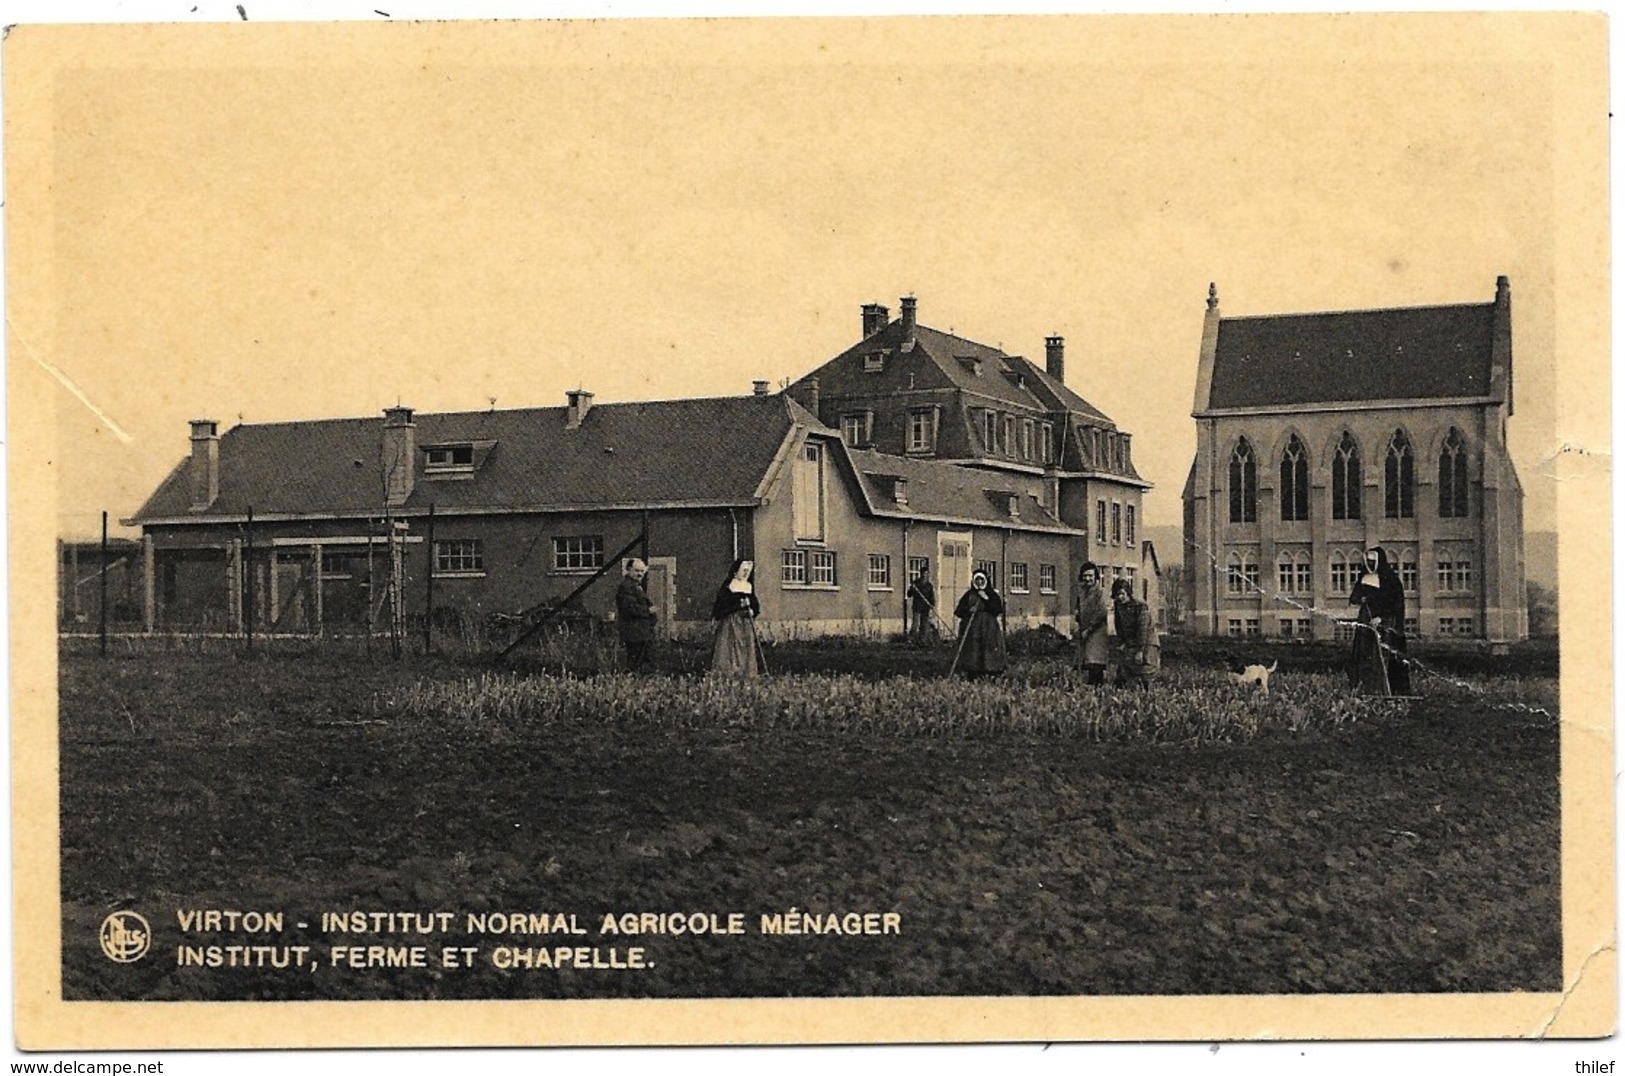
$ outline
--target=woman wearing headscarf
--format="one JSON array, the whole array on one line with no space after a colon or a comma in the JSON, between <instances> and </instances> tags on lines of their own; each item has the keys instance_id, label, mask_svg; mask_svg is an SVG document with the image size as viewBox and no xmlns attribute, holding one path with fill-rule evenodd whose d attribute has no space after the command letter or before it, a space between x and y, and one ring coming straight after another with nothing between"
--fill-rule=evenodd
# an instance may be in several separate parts
<instances>
[{"instance_id":1,"label":"woman wearing headscarf","mask_svg":"<svg viewBox=\"0 0 1625 1076\"><path fill-rule=\"evenodd\" d=\"M712 618L716 621L711 671L730 676L755 677L760 671L757 658L759 647L754 622L761 610L753 585L753 561L736 559L731 567L727 579L718 591L713 607Z\"/></svg>"},{"instance_id":2,"label":"woman wearing headscarf","mask_svg":"<svg viewBox=\"0 0 1625 1076\"><path fill-rule=\"evenodd\" d=\"M971 585L956 605L955 615L959 622L959 638L956 666L969 679L1001 673L1005 669L1007 662L1001 617L1005 611L1001 597L991 586L986 572L978 571L973 573Z\"/></svg>"},{"instance_id":3,"label":"woman wearing headscarf","mask_svg":"<svg viewBox=\"0 0 1625 1076\"><path fill-rule=\"evenodd\" d=\"M1349 601L1358 611L1349 672L1351 686L1362 694L1409 695L1411 690L1408 665L1405 658L1405 601L1402 583L1382 548L1372 547L1365 552L1365 568L1355 582Z\"/></svg>"}]
</instances>

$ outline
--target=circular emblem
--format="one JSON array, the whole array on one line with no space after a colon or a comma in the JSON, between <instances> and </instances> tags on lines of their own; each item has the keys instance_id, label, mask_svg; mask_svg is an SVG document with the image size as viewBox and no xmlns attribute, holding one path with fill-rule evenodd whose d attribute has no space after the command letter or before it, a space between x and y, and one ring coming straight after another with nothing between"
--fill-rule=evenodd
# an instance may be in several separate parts
<instances>
[{"instance_id":1,"label":"circular emblem","mask_svg":"<svg viewBox=\"0 0 1625 1076\"><path fill-rule=\"evenodd\" d=\"M151 929L144 917L134 911L117 911L107 916L100 927L99 938L102 951L110 960L121 963L132 963L142 958L149 951L151 943Z\"/></svg>"}]
</instances>

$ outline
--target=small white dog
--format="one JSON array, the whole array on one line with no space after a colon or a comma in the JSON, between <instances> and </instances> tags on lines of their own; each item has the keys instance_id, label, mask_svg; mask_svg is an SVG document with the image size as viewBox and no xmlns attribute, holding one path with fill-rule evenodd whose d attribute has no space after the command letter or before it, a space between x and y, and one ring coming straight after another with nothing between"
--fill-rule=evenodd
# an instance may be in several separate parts
<instances>
[{"instance_id":1,"label":"small white dog","mask_svg":"<svg viewBox=\"0 0 1625 1076\"><path fill-rule=\"evenodd\" d=\"M1242 664L1234 659L1230 659L1228 677L1231 683L1239 687L1255 686L1265 695L1269 695L1269 681L1279 662L1274 660L1268 667L1261 664Z\"/></svg>"}]
</instances>

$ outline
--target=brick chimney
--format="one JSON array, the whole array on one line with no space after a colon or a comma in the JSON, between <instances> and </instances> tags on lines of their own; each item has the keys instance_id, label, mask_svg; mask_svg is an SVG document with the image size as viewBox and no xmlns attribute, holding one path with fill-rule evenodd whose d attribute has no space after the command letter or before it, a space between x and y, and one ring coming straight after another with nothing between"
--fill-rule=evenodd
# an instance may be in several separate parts
<instances>
[{"instance_id":1,"label":"brick chimney","mask_svg":"<svg viewBox=\"0 0 1625 1076\"><path fill-rule=\"evenodd\" d=\"M900 299L900 317L905 337L912 339L915 331L916 325L917 299L913 296L905 296Z\"/></svg>"},{"instance_id":2,"label":"brick chimney","mask_svg":"<svg viewBox=\"0 0 1625 1076\"><path fill-rule=\"evenodd\" d=\"M191 456L189 465L190 511L200 512L208 509L218 496L219 476L219 438L217 421L210 418L190 421Z\"/></svg>"},{"instance_id":3,"label":"brick chimney","mask_svg":"<svg viewBox=\"0 0 1625 1076\"><path fill-rule=\"evenodd\" d=\"M1064 383L1064 337L1059 335L1047 336L1045 341L1046 353L1046 373L1056 381Z\"/></svg>"},{"instance_id":4,"label":"brick chimney","mask_svg":"<svg viewBox=\"0 0 1625 1076\"><path fill-rule=\"evenodd\" d=\"M415 427L412 408L399 405L385 409L381 449L381 465L387 506L394 507L404 504L413 491L416 467Z\"/></svg>"},{"instance_id":5,"label":"brick chimney","mask_svg":"<svg viewBox=\"0 0 1625 1076\"><path fill-rule=\"evenodd\" d=\"M874 303L862 305L862 335L866 339L883 329L889 323L889 310L886 306Z\"/></svg>"},{"instance_id":6,"label":"brick chimney","mask_svg":"<svg viewBox=\"0 0 1625 1076\"><path fill-rule=\"evenodd\" d=\"M567 402L566 429L577 429L584 420L592 405L593 393L582 389L567 391Z\"/></svg>"},{"instance_id":7,"label":"brick chimney","mask_svg":"<svg viewBox=\"0 0 1625 1076\"><path fill-rule=\"evenodd\" d=\"M757 379L752 382L754 396L765 396L769 394L769 381L764 379Z\"/></svg>"}]
</instances>

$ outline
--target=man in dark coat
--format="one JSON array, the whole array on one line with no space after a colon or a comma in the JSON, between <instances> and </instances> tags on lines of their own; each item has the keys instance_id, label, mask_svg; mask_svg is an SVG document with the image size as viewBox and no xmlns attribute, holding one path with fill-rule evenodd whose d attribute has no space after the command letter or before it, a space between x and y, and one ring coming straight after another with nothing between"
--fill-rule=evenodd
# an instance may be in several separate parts
<instances>
[{"instance_id":1,"label":"man in dark coat","mask_svg":"<svg viewBox=\"0 0 1625 1076\"><path fill-rule=\"evenodd\" d=\"M653 604L643 585L648 569L644 561L634 558L628 562L616 595L617 620L621 639L626 649L628 668L635 672L646 671L650 666L650 654L654 636L655 615Z\"/></svg>"},{"instance_id":2,"label":"man in dark coat","mask_svg":"<svg viewBox=\"0 0 1625 1076\"><path fill-rule=\"evenodd\" d=\"M928 570L922 567L916 578L911 581L908 589L911 617L911 627L910 636L915 645L924 645L936 637L932 618L935 614L935 597L934 588L928 578Z\"/></svg>"}]
</instances>

